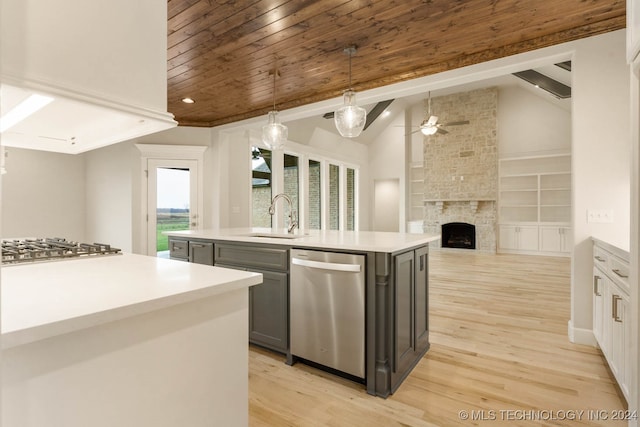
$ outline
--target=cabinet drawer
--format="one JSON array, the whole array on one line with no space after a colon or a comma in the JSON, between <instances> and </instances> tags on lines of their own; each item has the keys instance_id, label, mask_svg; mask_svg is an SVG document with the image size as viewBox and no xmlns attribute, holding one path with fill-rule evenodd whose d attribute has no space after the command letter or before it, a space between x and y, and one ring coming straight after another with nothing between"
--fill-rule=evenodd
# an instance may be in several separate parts
<instances>
[{"instance_id":1,"label":"cabinet drawer","mask_svg":"<svg viewBox=\"0 0 640 427\"><path fill-rule=\"evenodd\" d=\"M603 268L606 268L608 264L609 257L609 253L601 248L600 248L596 246L595 245L593 253L594 261L594 265L599 266Z\"/></svg>"},{"instance_id":2,"label":"cabinet drawer","mask_svg":"<svg viewBox=\"0 0 640 427\"><path fill-rule=\"evenodd\" d=\"M611 277L628 293L630 293L629 280L628 281L629 271L629 265L625 262L614 256L610 256L609 261L609 266L611 273Z\"/></svg>"},{"instance_id":3,"label":"cabinet drawer","mask_svg":"<svg viewBox=\"0 0 640 427\"><path fill-rule=\"evenodd\" d=\"M188 248L189 248L187 240L183 240L169 239L169 243L170 257L173 258L188 258Z\"/></svg>"},{"instance_id":4,"label":"cabinet drawer","mask_svg":"<svg viewBox=\"0 0 640 427\"><path fill-rule=\"evenodd\" d=\"M215 264L239 265L248 268L253 267L270 269L274 270L287 271L289 262L288 249L236 245L221 243L216 243L215 248Z\"/></svg>"}]
</instances>

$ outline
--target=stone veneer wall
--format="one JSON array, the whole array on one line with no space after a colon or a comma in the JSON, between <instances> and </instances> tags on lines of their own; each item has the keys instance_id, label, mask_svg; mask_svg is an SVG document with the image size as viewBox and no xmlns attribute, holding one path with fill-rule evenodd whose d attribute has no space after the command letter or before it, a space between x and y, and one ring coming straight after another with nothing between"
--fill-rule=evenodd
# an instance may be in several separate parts
<instances>
[{"instance_id":1,"label":"stone veneer wall","mask_svg":"<svg viewBox=\"0 0 640 427\"><path fill-rule=\"evenodd\" d=\"M496 117L498 93L496 88L489 88L435 98L431 100L431 112L439 117L438 123L444 123L469 119L470 124L446 127L448 134L438 134L424 137L424 186L425 204L424 231L428 233L440 233L442 224L450 222L465 222L476 225L476 246L479 251L496 252L496 234L497 212L496 205L498 181L498 154ZM470 205L470 201L478 201L478 209L474 212ZM436 202L444 202L441 209ZM425 100L425 112L427 112L427 104Z\"/></svg>"}]
</instances>

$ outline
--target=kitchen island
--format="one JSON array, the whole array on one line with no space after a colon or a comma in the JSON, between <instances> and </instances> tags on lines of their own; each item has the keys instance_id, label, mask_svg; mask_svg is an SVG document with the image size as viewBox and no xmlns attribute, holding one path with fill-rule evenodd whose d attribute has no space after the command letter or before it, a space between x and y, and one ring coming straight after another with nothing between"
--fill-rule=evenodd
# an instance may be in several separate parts
<instances>
[{"instance_id":1,"label":"kitchen island","mask_svg":"<svg viewBox=\"0 0 640 427\"><path fill-rule=\"evenodd\" d=\"M209 426L218 424L244 426L248 425L248 401L247 296L248 288L263 281L260 274L215 268L132 254L123 254L61 261L2 266L2 425L15 427L38 426L92 427L111 426Z\"/></svg>"},{"instance_id":2,"label":"kitchen island","mask_svg":"<svg viewBox=\"0 0 640 427\"><path fill-rule=\"evenodd\" d=\"M298 249L357 255L364 258L364 272L365 280L363 301L353 302L354 306L364 312L365 375L360 380L365 383L368 394L386 397L396 390L429 348L428 307L428 248L430 243L439 240L440 235L379 232L350 232L313 230L289 234L284 230L256 228L234 228L196 231L168 232L171 258L263 273L264 282L250 290L249 315L249 338L250 342L284 354L289 365L296 361L296 355L291 352L291 288L297 284L291 281L291 252Z\"/></svg>"}]
</instances>

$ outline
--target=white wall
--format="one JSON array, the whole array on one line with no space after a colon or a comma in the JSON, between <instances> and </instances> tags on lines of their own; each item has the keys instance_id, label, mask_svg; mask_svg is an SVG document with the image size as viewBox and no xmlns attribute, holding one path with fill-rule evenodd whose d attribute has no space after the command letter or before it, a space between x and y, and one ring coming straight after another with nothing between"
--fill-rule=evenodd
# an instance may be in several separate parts
<instances>
[{"instance_id":1,"label":"white wall","mask_svg":"<svg viewBox=\"0 0 640 427\"><path fill-rule=\"evenodd\" d=\"M395 199L399 201L399 212L397 217L399 221L397 229L403 231L407 228L405 227L406 215L406 178L405 174L407 157L407 151L405 148L405 114L396 114L389 122L388 126L370 143L369 150L369 192L373 193L375 187L373 183L379 181L397 180L399 196ZM368 206L372 210L376 209L374 198L371 197L368 205L360 205L363 207ZM374 222L373 218L371 218L371 230L378 231Z\"/></svg>"},{"instance_id":2,"label":"white wall","mask_svg":"<svg viewBox=\"0 0 640 427\"><path fill-rule=\"evenodd\" d=\"M4 76L16 78L23 82L35 82L62 89L158 111L166 111L167 99L166 69L167 47L166 27L167 23L167 3L154 0L113 0L106 2L78 0L39 1L3 0L1 4L0 47L2 51L1 71Z\"/></svg>"},{"instance_id":3,"label":"white wall","mask_svg":"<svg viewBox=\"0 0 640 427\"><path fill-rule=\"evenodd\" d=\"M592 327L592 298L591 294L592 274L592 236L627 250L630 245L630 160L631 156L630 113L630 88L629 69L625 61L625 31L618 31L580 41L577 46L572 62L573 86L573 128L572 159L574 247L572 267L572 309L570 331L572 326L575 341L580 342L586 340ZM612 209L614 216L613 224L593 224L586 221L588 209Z\"/></svg>"},{"instance_id":4,"label":"white wall","mask_svg":"<svg viewBox=\"0 0 640 427\"><path fill-rule=\"evenodd\" d=\"M134 169L140 163L135 161L140 154L131 142L126 142L91 151L84 154L86 167L85 179L86 183L86 239L90 242L97 242L109 244L126 252L132 252L134 243L133 238L133 177Z\"/></svg>"},{"instance_id":5,"label":"white wall","mask_svg":"<svg viewBox=\"0 0 640 427\"><path fill-rule=\"evenodd\" d=\"M52 153L33 150L6 147L6 164L7 174L3 175L2 184L2 238L25 237L62 237L76 241L85 241L85 182L84 177L85 165L84 158L80 156Z\"/></svg>"},{"instance_id":6,"label":"white wall","mask_svg":"<svg viewBox=\"0 0 640 427\"><path fill-rule=\"evenodd\" d=\"M510 157L538 152L571 152L571 112L560 107L540 96L534 94L518 85L500 87L498 93L497 133L498 139L499 158Z\"/></svg>"}]
</instances>

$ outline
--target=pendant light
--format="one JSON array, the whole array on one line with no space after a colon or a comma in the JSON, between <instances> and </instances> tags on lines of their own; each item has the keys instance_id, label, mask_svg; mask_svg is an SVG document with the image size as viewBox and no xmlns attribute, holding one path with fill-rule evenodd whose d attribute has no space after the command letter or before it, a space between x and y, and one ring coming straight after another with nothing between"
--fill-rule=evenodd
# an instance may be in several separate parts
<instances>
[{"instance_id":1,"label":"pendant light","mask_svg":"<svg viewBox=\"0 0 640 427\"><path fill-rule=\"evenodd\" d=\"M352 73L352 57L356 50L356 46L350 46L343 50L349 57L349 87L344 93L344 105L334 113L334 121L337 129L342 136L351 138L359 136L364 128L366 121L366 110L356 105L356 94L352 87L351 77Z\"/></svg>"},{"instance_id":2,"label":"pendant light","mask_svg":"<svg viewBox=\"0 0 640 427\"><path fill-rule=\"evenodd\" d=\"M262 140L270 150L278 150L283 149L288 137L288 128L280 123L276 109L275 98L276 100L276 78L279 77L279 72L276 70L269 75L273 74L273 110L268 113L268 123L262 127Z\"/></svg>"}]
</instances>

